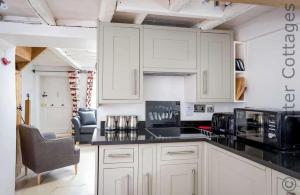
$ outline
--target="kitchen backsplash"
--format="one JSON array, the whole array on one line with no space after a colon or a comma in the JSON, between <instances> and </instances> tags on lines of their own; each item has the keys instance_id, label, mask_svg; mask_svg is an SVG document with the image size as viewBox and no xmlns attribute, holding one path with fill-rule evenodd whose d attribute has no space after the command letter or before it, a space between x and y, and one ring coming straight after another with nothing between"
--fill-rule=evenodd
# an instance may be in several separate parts
<instances>
[{"instance_id":1,"label":"kitchen backsplash","mask_svg":"<svg viewBox=\"0 0 300 195\"><path fill-rule=\"evenodd\" d=\"M211 120L212 113L208 113L206 108L205 113L198 112L194 112L194 102L185 102L184 91L184 76L154 76L144 75L144 100L155 101L181 101L181 120L191 121L204 120ZM138 115L139 120L145 120L145 104L143 103L141 104L105 104L101 105L98 109L98 121L104 121L106 115ZM243 104L227 103L207 103L206 106L213 105L215 112L228 112L232 111L234 107L240 106L244 106Z\"/></svg>"},{"instance_id":2,"label":"kitchen backsplash","mask_svg":"<svg viewBox=\"0 0 300 195\"><path fill-rule=\"evenodd\" d=\"M98 121L104 121L106 115L138 115L139 120L145 120L145 105L144 103L142 104L107 104L101 105L98 109ZM181 120L186 121L208 120L211 120L212 114L212 113L207 112L201 113L203 112L195 112L192 110L190 110L194 107L194 103L181 102ZM212 103L208 104L203 104L207 106L209 105L213 105L214 107L214 112L229 112L234 110L232 109L238 106L242 106L239 103L239 105L232 103Z\"/></svg>"}]
</instances>

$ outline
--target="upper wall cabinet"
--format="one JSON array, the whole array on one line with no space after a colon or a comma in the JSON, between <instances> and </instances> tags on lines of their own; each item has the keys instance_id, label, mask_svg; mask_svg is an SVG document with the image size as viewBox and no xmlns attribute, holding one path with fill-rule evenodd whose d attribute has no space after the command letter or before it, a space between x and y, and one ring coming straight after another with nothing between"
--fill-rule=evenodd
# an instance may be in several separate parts
<instances>
[{"instance_id":1,"label":"upper wall cabinet","mask_svg":"<svg viewBox=\"0 0 300 195\"><path fill-rule=\"evenodd\" d=\"M192 72L196 73L196 54L197 46L196 42L197 38L197 31L188 29L175 28L159 27L161 28L156 27L144 26L144 71L149 72Z\"/></svg>"},{"instance_id":2,"label":"upper wall cabinet","mask_svg":"<svg viewBox=\"0 0 300 195\"><path fill-rule=\"evenodd\" d=\"M142 70L140 66L140 28L135 26L108 25L101 25L99 36L99 69L98 73L99 83L99 95L100 103L116 103L135 102L139 101L141 97L142 75Z\"/></svg>"},{"instance_id":3,"label":"upper wall cabinet","mask_svg":"<svg viewBox=\"0 0 300 195\"><path fill-rule=\"evenodd\" d=\"M198 69L197 80L198 102L233 102L233 85L232 52L232 33L226 32L222 33L216 32L202 32L198 34Z\"/></svg>"}]
</instances>

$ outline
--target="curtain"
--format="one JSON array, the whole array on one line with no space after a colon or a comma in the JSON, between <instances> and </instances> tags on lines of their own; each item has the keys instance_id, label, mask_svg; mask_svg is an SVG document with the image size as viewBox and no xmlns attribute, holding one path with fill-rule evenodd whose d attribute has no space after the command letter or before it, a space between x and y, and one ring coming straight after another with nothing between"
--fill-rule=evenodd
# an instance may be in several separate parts
<instances>
[{"instance_id":1,"label":"curtain","mask_svg":"<svg viewBox=\"0 0 300 195\"><path fill-rule=\"evenodd\" d=\"M89 108L91 107L91 101L93 89L93 84L95 72L93 71L88 71L87 76L87 84L86 99L86 107Z\"/></svg>"},{"instance_id":2,"label":"curtain","mask_svg":"<svg viewBox=\"0 0 300 195\"><path fill-rule=\"evenodd\" d=\"M80 82L79 75L79 71L77 70L73 71L70 71L68 72L69 82L70 91L72 100L72 114L73 116L77 116L78 112L78 110L80 103L80 95L79 86Z\"/></svg>"}]
</instances>

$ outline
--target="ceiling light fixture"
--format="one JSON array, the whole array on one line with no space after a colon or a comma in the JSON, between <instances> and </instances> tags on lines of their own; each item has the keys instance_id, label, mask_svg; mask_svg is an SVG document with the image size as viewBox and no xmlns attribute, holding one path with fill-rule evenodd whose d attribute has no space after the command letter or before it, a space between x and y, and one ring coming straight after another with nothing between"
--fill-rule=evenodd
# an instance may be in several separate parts
<instances>
[{"instance_id":1,"label":"ceiling light fixture","mask_svg":"<svg viewBox=\"0 0 300 195\"><path fill-rule=\"evenodd\" d=\"M7 4L4 0L0 0L0 9L5 10L9 9L8 8L8 5Z\"/></svg>"}]
</instances>

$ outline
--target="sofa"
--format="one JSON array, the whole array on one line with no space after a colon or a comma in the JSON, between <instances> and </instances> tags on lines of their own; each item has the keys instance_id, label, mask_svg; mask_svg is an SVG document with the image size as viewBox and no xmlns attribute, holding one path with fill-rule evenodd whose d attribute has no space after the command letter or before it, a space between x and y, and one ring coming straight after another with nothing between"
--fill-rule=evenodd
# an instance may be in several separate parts
<instances>
[{"instance_id":1,"label":"sofa","mask_svg":"<svg viewBox=\"0 0 300 195\"><path fill-rule=\"evenodd\" d=\"M20 125L19 131L20 135L21 150L22 156L22 161L25 168L25 174L27 174L27 168L28 168L37 174L37 183L40 184L41 180L41 173L50 171L68 166L75 165L75 175L77 172L77 165L80 159L80 149L77 147L75 147L75 143L73 137L61 138L57 139L55 133L47 133L41 134L37 128L33 126L24 125Z\"/></svg>"},{"instance_id":2,"label":"sofa","mask_svg":"<svg viewBox=\"0 0 300 195\"><path fill-rule=\"evenodd\" d=\"M72 121L74 132L75 130L75 139L76 143L90 143L92 138L93 133L95 128L97 128L97 111L96 109L86 108L79 108L78 115L78 116L73 117L71 121Z\"/></svg>"}]
</instances>

